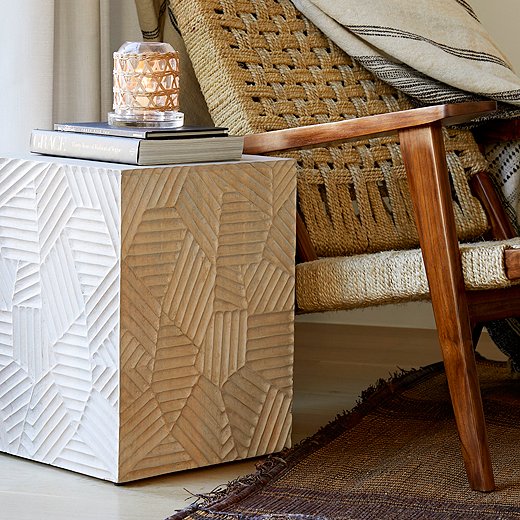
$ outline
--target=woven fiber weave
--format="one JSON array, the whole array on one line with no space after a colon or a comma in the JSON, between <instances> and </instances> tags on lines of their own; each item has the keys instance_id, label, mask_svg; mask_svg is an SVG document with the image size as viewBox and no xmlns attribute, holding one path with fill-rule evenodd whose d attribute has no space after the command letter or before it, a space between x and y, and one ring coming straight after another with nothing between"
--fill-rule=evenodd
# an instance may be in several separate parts
<instances>
[{"instance_id":1,"label":"woven fiber weave","mask_svg":"<svg viewBox=\"0 0 520 520\"><path fill-rule=\"evenodd\" d=\"M139 110L144 112L155 111L175 111L179 109L179 56L177 52L161 53L151 52L144 54L115 52L114 57L113 87L114 99L114 110L121 112Z\"/></svg>"},{"instance_id":2,"label":"woven fiber weave","mask_svg":"<svg viewBox=\"0 0 520 520\"><path fill-rule=\"evenodd\" d=\"M315 124L408 109L413 106L409 99L353 61L295 9L290 0L169 0L177 20L215 125L229 126L231 133L244 134ZM318 256L337 256L416 247L418 241L397 138L382 138L278 154L295 158L298 165L298 188L299 206ZM470 195L467 177L487 167L469 131L449 130L445 135L448 163L452 180L454 203L458 233L461 239L469 239L481 235L487 225L481 205Z\"/></svg>"},{"instance_id":3,"label":"woven fiber weave","mask_svg":"<svg viewBox=\"0 0 520 520\"><path fill-rule=\"evenodd\" d=\"M429 298L429 288L420 248L403 251L386 251L373 254L365 254L348 257L325 258L312 262L301 263L296 266L296 294L298 309L303 312L317 312L325 310L344 310L363 307L425 299ZM487 242L461 245L462 266L466 288L470 290L481 290L493 288L507 287L511 284L506 275L503 262L504 250L513 247L520 247L520 239L513 239L502 242Z\"/></svg>"}]
</instances>

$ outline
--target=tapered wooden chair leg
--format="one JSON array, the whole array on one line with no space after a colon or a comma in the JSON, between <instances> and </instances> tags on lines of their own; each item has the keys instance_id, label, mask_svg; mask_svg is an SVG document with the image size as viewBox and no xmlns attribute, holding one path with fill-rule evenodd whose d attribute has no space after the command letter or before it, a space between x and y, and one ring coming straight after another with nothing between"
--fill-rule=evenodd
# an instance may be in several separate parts
<instances>
[{"instance_id":1,"label":"tapered wooden chair leg","mask_svg":"<svg viewBox=\"0 0 520 520\"><path fill-rule=\"evenodd\" d=\"M473 347L472 330L463 277L443 141L441 124L435 123L401 131L400 136L401 149L407 173L421 248L429 284L431 298L453 406L469 483L474 490L489 491L495 489Z\"/></svg>"},{"instance_id":2,"label":"tapered wooden chair leg","mask_svg":"<svg viewBox=\"0 0 520 520\"><path fill-rule=\"evenodd\" d=\"M450 341L445 337L439 338L441 346L446 374L464 461L469 483L472 489L479 491L491 491L495 489L494 481L483 410L469 322L467 326L455 331L450 337L460 335L459 342ZM443 312L436 311L436 321L444 320Z\"/></svg>"},{"instance_id":3,"label":"tapered wooden chair leg","mask_svg":"<svg viewBox=\"0 0 520 520\"><path fill-rule=\"evenodd\" d=\"M477 347L480 338L483 330L483 324L481 323L477 323L479 324L474 325L472 329L472 333L473 349L475 351Z\"/></svg>"}]
</instances>

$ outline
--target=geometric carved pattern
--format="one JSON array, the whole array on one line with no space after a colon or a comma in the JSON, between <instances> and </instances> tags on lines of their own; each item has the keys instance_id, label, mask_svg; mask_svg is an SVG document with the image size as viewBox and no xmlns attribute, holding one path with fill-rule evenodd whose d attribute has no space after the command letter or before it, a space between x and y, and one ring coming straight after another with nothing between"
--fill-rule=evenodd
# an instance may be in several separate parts
<instances>
[{"instance_id":1,"label":"geometric carved pattern","mask_svg":"<svg viewBox=\"0 0 520 520\"><path fill-rule=\"evenodd\" d=\"M279 451L290 444L292 395L295 179L293 161L255 157L240 162L147 168L48 158L33 160L0 160L0 450L118 482Z\"/></svg>"},{"instance_id":2,"label":"geometric carved pattern","mask_svg":"<svg viewBox=\"0 0 520 520\"><path fill-rule=\"evenodd\" d=\"M121 395L129 397L127 406L121 406L120 453L140 452L133 463L128 459L120 469L119 480L123 481L181 469L201 466L274 452L288 445L290 440L292 388L295 179L292 162L284 160L263 159L239 164L218 164L146 170L146 185L137 193L134 175L122 176L122 237L121 334L124 342L121 370ZM175 461L155 455L174 448ZM143 455L151 461L143 465Z\"/></svg>"},{"instance_id":3,"label":"geometric carved pattern","mask_svg":"<svg viewBox=\"0 0 520 520\"><path fill-rule=\"evenodd\" d=\"M107 341L117 346L113 336L118 325L113 316L119 291L118 208L120 193L118 171L108 168L89 168L43 161L0 160L0 416L3 423L0 448L6 452L110 479L118 477L113 461L117 450L118 394L114 381L118 361L116 352L104 352Z\"/></svg>"}]
</instances>

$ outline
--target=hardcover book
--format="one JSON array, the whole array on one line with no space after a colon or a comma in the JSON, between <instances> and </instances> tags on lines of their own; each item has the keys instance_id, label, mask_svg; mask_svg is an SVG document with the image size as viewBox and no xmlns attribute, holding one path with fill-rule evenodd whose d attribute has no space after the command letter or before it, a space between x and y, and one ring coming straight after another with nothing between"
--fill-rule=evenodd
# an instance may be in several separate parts
<instances>
[{"instance_id":1,"label":"hardcover book","mask_svg":"<svg viewBox=\"0 0 520 520\"><path fill-rule=\"evenodd\" d=\"M241 158L243 147L243 136L221 136L181 139L177 138L145 139L50 130L42 130L36 129L31 132L30 151L41 154L140 165L170 164L237 160Z\"/></svg>"},{"instance_id":2,"label":"hardcover book","mask_svg":"<svg viewBox=\"0 0 520 520\"><path fill-rule=\"evenodd\" d=\"M106 122L80 122L76 123L55 123L54 130L58 131L116 136L149 139L176 138L180 138L212 136L226 136L229 129L222 127L200 126L185 126L174 128L146 127L128 126L116 126L110 125Z\"/></svg>"}]
</instances>

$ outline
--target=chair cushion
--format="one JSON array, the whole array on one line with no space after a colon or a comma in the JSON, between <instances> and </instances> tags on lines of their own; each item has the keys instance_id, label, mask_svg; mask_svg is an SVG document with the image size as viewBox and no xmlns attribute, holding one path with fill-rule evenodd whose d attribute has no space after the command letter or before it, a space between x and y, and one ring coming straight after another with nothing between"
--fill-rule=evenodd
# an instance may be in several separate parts
<instances>
[{"instance_id":1,"label":"chair cushion","mask_svg":"<svg viewBox=\"0 0 520 520\"><path fill-rule=\"evenodd\" d=\"M429 289L420 248L406 251L389 251L345 257L325 258L296 265L296 299L298 309L303 312L317 312L331 310L346 310L355 308L425 299L429 298ZM504 260L504 250L510 248L520 248L520 238L503 241L461 244L461 256L466 289L477 290L507 287L513 284L505 275Z\"/></svg>"}]
</instances>

